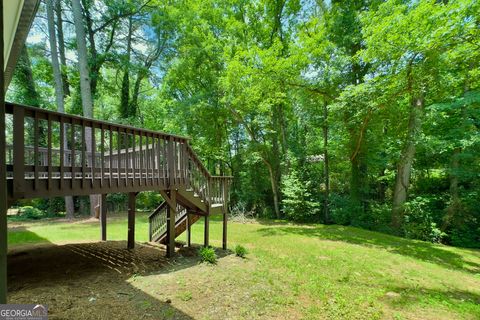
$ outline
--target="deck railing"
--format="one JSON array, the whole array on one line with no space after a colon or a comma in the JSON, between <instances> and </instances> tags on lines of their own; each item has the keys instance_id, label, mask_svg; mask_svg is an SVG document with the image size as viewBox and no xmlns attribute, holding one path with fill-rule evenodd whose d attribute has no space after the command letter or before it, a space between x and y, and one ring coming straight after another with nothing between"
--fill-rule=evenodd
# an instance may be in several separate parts
<instances>
[{"instance_id":1,"label":"deck railing","mask_svg":"<svg viewBox=\"0 0 480 320\"><path fill-rule=\"evenodd\" d=\"M169 189L179 187L193 189L205 203L224 203L231 177L217 177L210 175L188 142L188 138L175 135L96 120L17 104L6 103L7 122L7 146L6 150L8 179L12 181L9 192L10 199L28 198L46 196L80 195L100 193L128 192Z\"/></svg>"}]
</instances>

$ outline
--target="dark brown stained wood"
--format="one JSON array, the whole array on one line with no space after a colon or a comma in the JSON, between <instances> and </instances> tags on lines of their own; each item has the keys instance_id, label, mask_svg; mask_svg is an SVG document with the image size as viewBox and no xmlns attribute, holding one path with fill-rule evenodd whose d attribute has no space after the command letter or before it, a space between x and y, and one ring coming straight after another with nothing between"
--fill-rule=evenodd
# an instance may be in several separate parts
<instances>
[{"instance_id":1,"label":"dark brown stained wood","mask_svg":"<svg viewBox=\"0 0 480 320\"><path fill-rule=\"evenodd\" d=\"M157 140L156 157L157 173L158 175L157 180L157 184L160 185L162 184L161 177L161 162L160 164L161 158L161 141L160 137L157 137L156 142Z\"/></svg>"},{"instance_id":2,"label":"dark brown stained wood","mask_svg":"<svg viewBox=\"0 0 480 320\"><path fill-rule=\"evenodd\" d=\"M222 242L222 246L223 250L227 250L227 222L228 216L227 218L228 212L228 187L227 183L229 182L224 182L222 186L222 195L223 203L222 207L223 219L223 227Z\"/></svg>"},{"instance_id":3,"label":"dark brown stained wood","mask_svg":"<svg viewBox=\"0 0 480 320\"><path fill-rule=\"evenodd\" d=\"M75 178L76 170L76 161L75 156L76 158L75 149L75 127L73 119L72 118L70 123L71 123L70 127L71 133L71 142L70 140L71 146L70 145L71 153L71 158L70 162L71 170L71 178L70 180L71 184L71 188L73 191L74 187Z\"/></svg>"},{"instance_id":4,"label":"dark brown stained wood","mask_svg":"<svg viewBox=\"0 0 480 320\"><path fill-rule=\"evenodd\" d=\"M204 220L204 247L208 247L209 245L209 215L205 215Z\"/></svg>"},{"instance_id":5,"label":"dark brown stained wood","mask_svg":"<svg viewBox=\"0 0 480 320\"><path fill-rule=\"evenodd\" d=\"M6 165L10 177L7 182L8 203L12 203L15 199L45 197L101 194L101 240L106 239L106 206L105 198L107 193L128 193L129 201L127 246L133 249L135 230L135 196L139 191L159 191L166 200L166 207L149 217L150 223L155 223L154 228L150 226L150 238L155 231L155 241L164 241L167 245L167 252L171 257L174 253L175 237L186 230L189 245L191 241L191 225L204 215L205 223L204 245L209 245L209 214L215 213L224 213L224 226L223 247L226 247L226 223L228 186L231 177L213 177L206 169L185 138L103 123L95 120L51 112L46 110L10 104L5 110L13 115L14 146L8 146L7 154L14 155L15 161ZM25 145L25 121L33 121L34 145ZM107 130L110 138L106 148L105 136ZM54 141L60 141L59 149L54 148ZM80 152L79 161L75 161L77 151ZM42 139L40 139L40 124L42 124ZM44 142L46 136L46 147L39 145ZM29 161L25 164L27 153ZM58 124L59 132L54 129ZM30 162L33 154L34 163ZM101 137L98 143L97 134Z\"/></svg>"},{"instance_id":6,"label":"dark brown stained wood","mask_svg":"<svg viewBox=\"0 0 480 320\"><path fill-rule=\"evenodd\" d=\"M25 157L24 140L24 108L15 108L13 115L13 144L14 142L13 156L15 160L13 164L13 196L18 198L22 198L24 193L25 185L24 186L25 178L25 162L24 155ZM5 118L3 118L2 121L3 123ZM2 133L4 134L4 130Z\"/></svg>"},{"instance_id":7,"label":"dark brown stained wood","mask_svg":"<svg viewBox=\"0 0 480 320\"><path fill-rule=\"evenodd\" d=\"M167 152L168 162L169 182L168 182L170 187L174 187L175 185L175 175L174 148L174 144L173 137L171 137L168 142L168 148Z\"/></svg>"},{"instance_id":8,"label":"dark brown stained wood","mask_svg":"<svg viewBox=\"0 0 480 320\"><path fill-rule=\"evenodd\" d=\"M127 248L129 249L133 249L135 245L135 213L136 209L135 207L136 193L131 191L128 195L128 229L127 244Z\"/></svg>"},{"instance_id":9,"label":"dark brown stained wood","mask_svg":"<svg viewBox=\"0 0 480 320\"><path fill-rule=\"evenodd\" d=\"M175 201L170 197L170 190L165 191L161 190L159 190L159 192L162 197L167 204L171 207L175 207L176 205Z\"/></svg>"},{"instance_id":10,"label":"dark brown stained wood","mask_svg":"<svg viewBox=\"0 0 480 320\"><path fill-rule=\"evenodd\" d=\"M155 165L155 144L155 140L153 135L152 133L151 137L150 156L151 167L150 165L151 173L151 185L153 186L155 183L154 171Z\"/></svg>"},{"instance_id":11,"label":"dark brown stained wood","mask_svg":"<svg viewBox=\"0 0 480 320\"><path fill-rule=\"evenodd\" d=\"M143 185L142 180L143 182L143 170L144 164L143 159L144 161L143 152L143 145L142 134L140 131L139 140L139 147L140 165L139 169L140 175L139 183L141 187Z\"/></svg>"},{"instance_id":12,"label":"dark brown stained wood","mask_svg":"<svg viewBox=\"0 0 480 320\"><path fill-rule=\"evenodd\" d=\"M117 173L117 186L120 186L121 174L120 175L121 161L121 153L120 155L121 149L121 137L120 128L117 128L117 167L116 165Z\"/></svg>"},{"instance_id":13,"label":"dark brown stained wood","mask_svg":"<svg viewBox=\"0 0 480 320\"><path fill-rule=\"evenodd\" d=\"M85 184L87 163L86 154L86 132L87 128L85 126L85 121L82 121L81 142L81 173L82 171L81 178L81 186L83 189L86 185Z\"/></svg>"},{"instance_id":14,"label":"dark brown stained wood","mask_svg":"<svg viewBox=\"0 0 480 320\"><path fill-rule=\"evenodd\" d=\"M109 185L111 189L113 187L112 182L112 178L113 160L113 138L112 136L113 132L111 126L109 126Z\"/></svg>"},{"instance_id":15,"label":"dark brown stained wood","mask_svg":"<svg viewBox=\"0 0 480 320\"><path fill-rule=\"evenodd\" d=\"M101 131L101 141L100 145L101 153L101 169L100 180L100 184L102 188L104 187L104 183L105 167L105 140L104 142L105 136L105 131L103 126L102 124Z\"/></svg>"},{"instance_id":16,"label":"dark brown stained wood","mask_svg":"<svg viewBox=\"0 0 480 320\"><path fill-rule=\"evenodd\" d=\"M101 233L101 240L106 242L107 238L107 204L106 200L107 194L101 194L100 207L100 213Z\"/></svg>"},{"instance_id":17,"label":"dark brown stained wood","mask_svg":"<svg viewBox=\"0 0 480 320\"><path fill-rule=\"evenodd\" d=\"M190 213L187 213L187 217L186 222L187 226L186 227L187 235L186 233L187 242L187 246L190 247L191 247L191 226L192 222L191 215Z\"/></svg>"},{"instance_id":18,"label":"dark brown stained wood","mask_svg":"<svg viewBox=\"0 0 480 320\"><path fill-rule=\"evenodd\" d=\"M129 154L128 149L129 149L128 138L128 134L126 133L123 134L124 140L124 151L125 149L124 158L125 164L124 168L125 176L125 186L129 186L128 185L129 164L128 159L129 159L128 154Z\"/></svg>"},{"instance_id":19,"label":"dark brown stained wood","mask_svg":"<svg viewBox=\"0 0 480 320\"><path fill-rule=\"evenodd\" d=\"M47 152L48 172L48 180L47 189L50 190L52 189L52 123L49 115L48 119L47 132Z\"/></svg>"},{"instance_id":20,"label":"dark brown stained wood","mask_svg":"<svg viewBox=\"0 0 480 320\"><path fill-rule=\"evenodd\" d=\"M65 159L64 155L65 151L65 125L63 116L60 120L60 188L64 188L65 163Z\"/></svg>"},{"instance_id":21,"label":"dark brown stained wood","mask_svg":"<svg viewBox=\"0 0 480 320\"><path fill-rule=\"evenodd\" d=\"M92 188L94 187L95 179L95 157L96 147L95 130L93 126L91 129L91 156L90 154L91 161L90 159L91 173L92 177L91 178L91 184Z\"/></svg>"},{"instance_id":22,"label":"dark brown stained wood","mask_svg":"<svg viewBox=\"0 0 480 320\"><path fill-rule=\"evenodd\" d=\"M7 304L7 253L8 249L7 226L7 191L5 183L1 183L0 186L0 304ZM3 151L6 150L5 123L5 80L4 67L0 68L0 150L3 150L0 154L0 181L6 181L7 177L6 168L6 153ZM3 5L3 1L0 1L0 52L4 53L4 48ZM4 66L4 55L0 53L0 65ZM19 161L17 158L15 162Z\"/></svg>"},{"instance_id":23,"label":"dark brown stained wood","mask_svg":"<svg viewBox=\"0 0 480 320\"><path fill-rule=\"evenodd\" d=\"M36 190L38 189L39 169L39 163L40 159L39 150L39 121L38 112L35 112L34 117L34 189Z\"/></svg>"},{"instance_id":24,"label":"dark brown stained wood","mask_svg":"<svg viewBox=\"0 0 480 320\"><path fill-rule=\"evenodd\" d=\"M172 189L167 196L169 197L174 205L172 206L169 204L167 208L167 257L173 257L175 253L175 226L176 204L176 191Z\"/></svg>"},{"instance_id":25,"label":"dark brown stained wood","mask_svg":"<svg viewBox=\"0 0 480 320\"><path fill-rule=\"evenodd\" d=\"M51 114L52 121L60 121L60 117L68 117L75 124L80 125L84 122L89 126L93 126L96 128L101 128L101 125L111 126L123 131L128 129L133 130L140 130L145 134L156 134L161 136L165 139L172 137L187 141L191 139L188 137L171 134L159 131L155 131L147 129L140 129L135 127L119 124L112 124L112 123L100 120L95 120L75 115L69 114L67 115L63 113L46 109L41 109L34 107L20 104L16 103L7 102L5 105L5 109L7 113L12 114L14 106L20 107L24 108L26 116L30 117L34 117L34 112L40 112L39 117L42 120L47 120L48 114Z\"/></svg>"},{"instance_id":26,"label":"dark brown stained wood","mask_svg":"<svg viewBox=\"0 0 480 320\"><path fill-rule=\"evenodd\" d=\"M134 130L133 134L132 143L132 151L133 149L132 156L132 166L133 178L132 185L135 186L136 184L136 167L137 167L136 163L137 159L136 154L136 133Z\"/></svg>"}]
</instances>

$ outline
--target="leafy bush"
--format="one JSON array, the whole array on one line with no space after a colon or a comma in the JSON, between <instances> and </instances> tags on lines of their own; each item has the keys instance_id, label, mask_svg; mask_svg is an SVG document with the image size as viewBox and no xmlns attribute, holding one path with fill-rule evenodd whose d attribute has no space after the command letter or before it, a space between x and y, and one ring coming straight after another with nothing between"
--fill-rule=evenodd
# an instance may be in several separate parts
<instances>
[{"instance_id":1,"label":"leafy bush","mask_svg":"<svg viewBox=\"0 0 480 320\"><path fill-rule=\"evenodd\" d=\"M312 193L309 191L312 182L301 178L300 173L293 168L290 173L283 179L282 187L283 197L282 203L284 212L289 219L296 221L313 221L312 217L315 217L319 211L319 202L312 200Z\"/></svg>"},{"instance_id":2,"label":"leafy bush","mask_svg":"<svg viewBox=\"0 0 480 320\"><path fill-rule=\"evenodd\" d=\"M199 249L199 254L202 260L202 262L207 262L213 264L215 264L217 261L217 257L215 252L213 248L209 247L203 247Z\"/></svg>"},{"instance_id":3,"label":"leafy bush","mask_svg":"<svg viewBox=\"0 0 480 320\"><path fill-rule=\"evenodd\" d=\"M381 204L377 203L372 203L367 211L359 210L358 215L352 218L352 225L357 226L368 229L388 233L393 233L393 232L390 226L391 218L391 205L384 203Z\"/></svg>"},{"instance_id":4,"label":"leafy bush","mask_svg":"<svg viewBox=\"0 0 480 320\"><path fill-rule=\"evenodd\" d=\"M438 243L447 235L439 229L432 216L433 209L431 207L431 199L420 197L418 197L406 203L403 227L405 237Z\"/></svg>"},{"instance_id":5,"label":"leafy bush","mask_svg":"<svg viewBox=\"0 0 480 320\"><path fill-rule=\"evenodd\" d=\"M362 212L361 208L352 201L349 196L345 196L337 194L332 194L330 198L330 217L333 223L343 225L350 225L352 221L353 217L358 216Z\"/></svg>"},{"instance_id":6,"label":"leafy bush","mask_svg":"<svg viewBox=\"0 0 480 320\"><path fill-rule=\"evenodd\" d=\"M42 211L34 207L30 206L24 206L19 209L19 214L22 219L29 220L37 220L45 217L47 215Z\"/></svg>"},{"instance_id":7,"label":"leafy bush","mask_svg":"<svg viewBox=\"0 0 480 320\"><path fill-rule=\"evenodd\" d=\"M234 250L235 250L236 257L237 256L242 258L246 257L245 256L248 252L246 248L240 245L236 245Z\"/></svg>"}]
</instances>

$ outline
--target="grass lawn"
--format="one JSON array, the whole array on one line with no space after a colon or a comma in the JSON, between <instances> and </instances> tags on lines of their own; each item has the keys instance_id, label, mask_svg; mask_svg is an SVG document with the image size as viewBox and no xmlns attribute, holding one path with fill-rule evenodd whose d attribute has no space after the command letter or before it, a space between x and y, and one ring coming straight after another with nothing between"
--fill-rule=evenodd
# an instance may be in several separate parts
<instances>
[{"instance_id":1,"label":"grass lawn","mask_svg":"<svg viewBox=\"0 0 480 320\"><path fill-rule=\"evenodd\" d=\"M480 319L480 251L456 248L409 240L350 227L315 225L299 225L270 221L261 221L254 223L229 223L229 247L233 248L235 244L242 244L250 251L244 260L230 256L224 257L214 266L194 264L182 270L173 272L170 279L161 273L137 275L128 280L139 290L154 296L164 289L173 291L172 305L195 319L274 319ZM50 222L14 223L10 224L9 243L12 248L31 243L47 242L60 243L98 240L100 234L99 223L94 221L70 223L51 221ZM109 240L126 240L126 218L110 218L107 231ZM136 241L143 242L148 240L148 223L143 213L137 216ZM221 247L221 221L213 218L210 225L211 245ZM193 226L192 241L200 244L203 240L203 224L200 220ZM207 288L200 294L194 288ZM174 312L164 318L175 318Z\"/></svg>"}]
</instances>

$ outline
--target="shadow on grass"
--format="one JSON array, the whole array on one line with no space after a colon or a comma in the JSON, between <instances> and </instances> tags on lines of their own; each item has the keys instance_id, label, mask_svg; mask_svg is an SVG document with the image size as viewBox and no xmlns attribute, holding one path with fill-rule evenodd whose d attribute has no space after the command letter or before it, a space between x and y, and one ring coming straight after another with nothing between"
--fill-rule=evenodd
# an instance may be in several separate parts
<instances>
[{"instance_id":1,"label":"shadow on grass","mask_svg":"<svg viewBox=\"0 0 480 320\"><path fill-rule=\"evenodd\" d=\"M455 269L472 273L480 273L480 264L467 260L461 255L439 245L426 242L407 239L357 228L334 225L294 225L279 221L259 221L262 224L275 227L266 227L256 230L264 236L276 236L284 234L294 234L309 237L313 237L325 240L340 241L358 245L382 248L394 253L412 257L416 259L444 266L448 268ZM480 253L473 253L480 258Z\"/></svg>"},{"instance_id":2,"label":"shadow on grass","mask_svg":"<svg viewBox=\"0 0 480 320\"><path fill-rule=\"evenodd\" d=\"M453 311L457 312L460 314L468 314L469 316L476 315L480 320L480 294L473 293L468 291L460 290L441 290L420 288L402 287L390 287L388 292L394 292L399 295L389 296L391 297L385 296L385 298L392 307L402 309L406 306L413 305L423 305L425 304L433 306L438 305L442 305Z\"/></svg>"},{"instance_id":3,"label":"shadow on grass","mask_svg":"<svg viewBox=\"0 0 480 320\"><path fill-rule=\"evenodd\" d=\"M149 318L156 319L193 319L189 315L174 307L170 302L177 298L162 295L162 283L150 283L138 285L139 276L146 276L156 274L168 274L183 269L192 267L200 263L197 253L198 247L180 248L174 258L170 259L165 258L165 251L163 247L147 244L136 244L135 250L126 250L126 241L114 241L91 243L78 243L62 245L55 245L42 238L43 243L16 247L10 250L8 258L8 277L9 303L40 303L49 305L49 313L57 318L100 319L114 318L125 319ZM221 258L229 254L229 251L217 250L217 255ZM33 233L30 238L35 238Z\"/></svg>"},{"instance_id":4,"label":"shadow on grass","mask_svg":"<svg viewBox=\"0 0 480 320\"><path fill-rule=\"evenodd\" d=\"M8 232L8 241L9 245L16 244L20 244L43 243L50 243L49 240L29 230L24 226L19 226L15 227L9 227Z\"/></svg>"}]
</instances>

